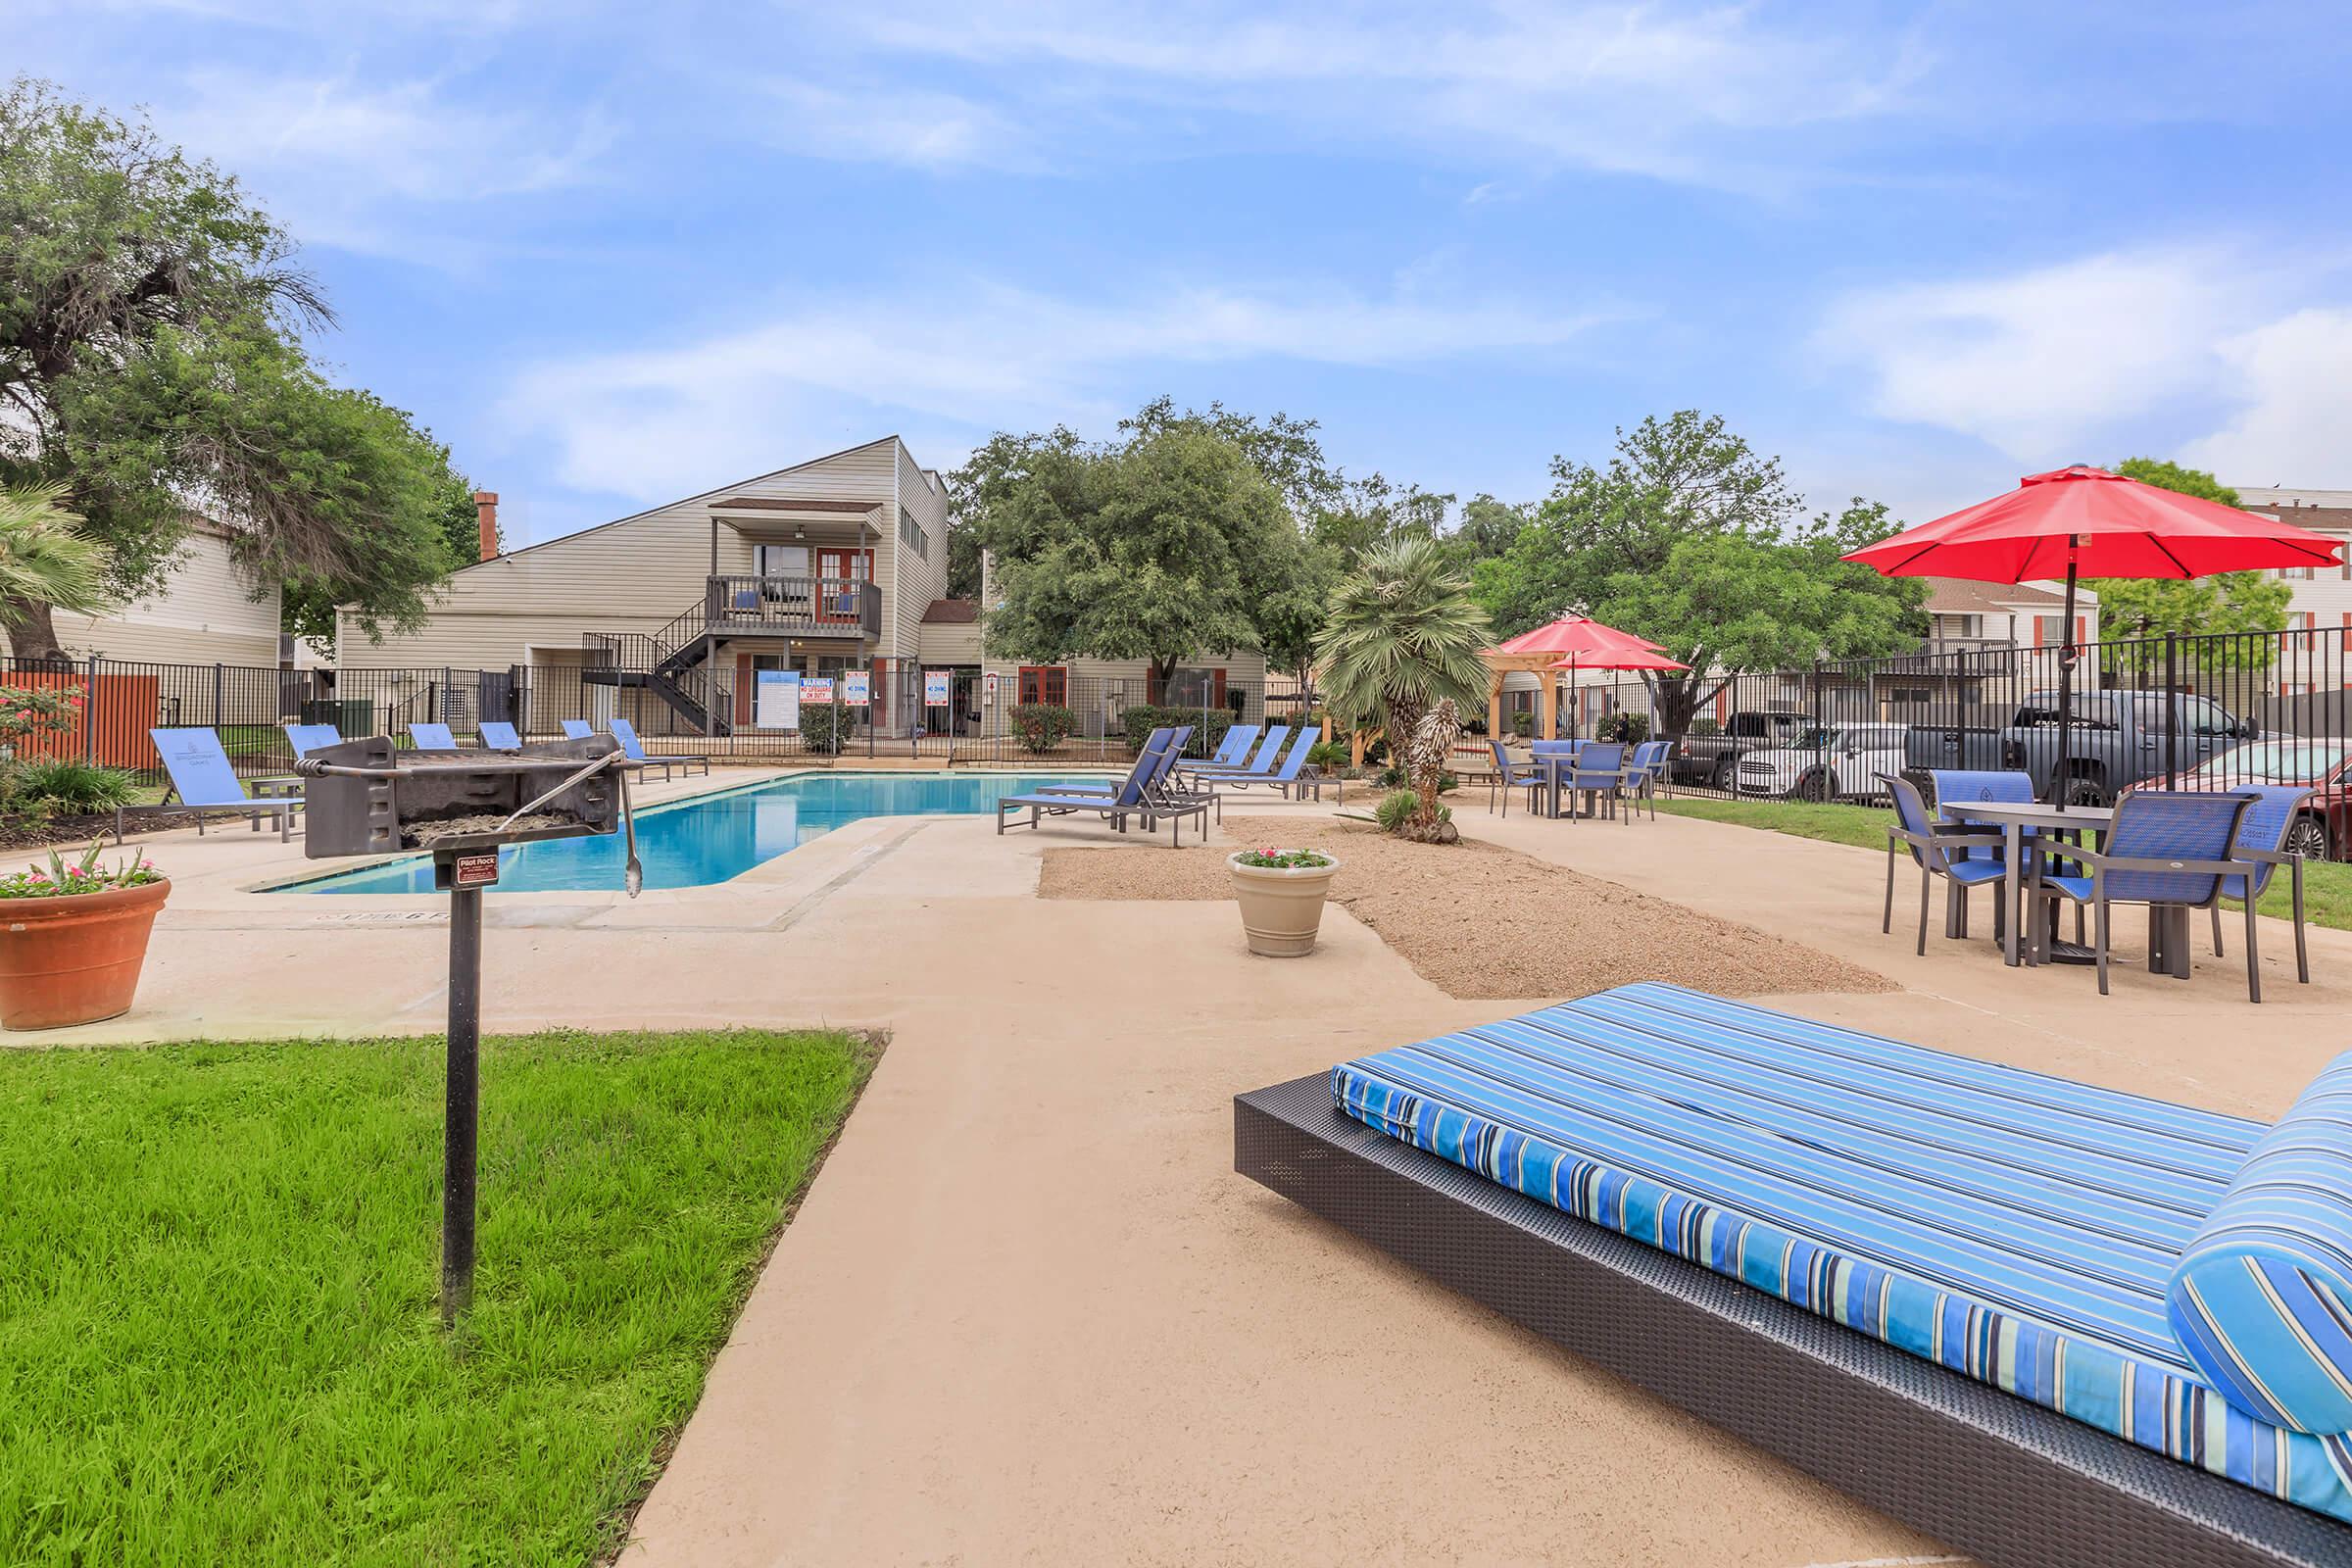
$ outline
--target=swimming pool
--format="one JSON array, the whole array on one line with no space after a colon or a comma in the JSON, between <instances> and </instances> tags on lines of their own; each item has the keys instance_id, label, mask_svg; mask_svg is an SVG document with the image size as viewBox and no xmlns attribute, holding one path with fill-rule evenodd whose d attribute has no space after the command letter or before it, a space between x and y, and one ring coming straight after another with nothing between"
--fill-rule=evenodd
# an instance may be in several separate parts
<instances>
[{"instance_id":1,"label":"swimming pool","mask_svg":"<svg viewBox=\"0 0 2352 1568\"><path fill-rule=\"evenodd\" d=\"M719 883L851 822L879 815L990 814L998 801L1043 784L1071 782L1072 775L1021 776L983 774L821 774L798 776L641 810L635 815L639 853L646 888L680 888ZM615 834L511 846L501 852L501 876L491 893L620 889L625 855L623 835ZM430 856L414 857L265 890L320 894L398 894L433 892Z\"/></svg>"}]
</instances>

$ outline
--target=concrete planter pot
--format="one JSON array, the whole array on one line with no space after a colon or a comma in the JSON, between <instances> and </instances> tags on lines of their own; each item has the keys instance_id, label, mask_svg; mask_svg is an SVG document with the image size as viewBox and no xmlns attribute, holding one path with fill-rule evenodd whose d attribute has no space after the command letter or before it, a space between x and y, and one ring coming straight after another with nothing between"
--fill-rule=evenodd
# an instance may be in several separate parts
<instances>
[{"instance_id":1,"label":"concrete planter pot","mask_svg":"<svg viewBox=\"0 0 2352 1568\"><path fill-rule=\"evenodd\" d=\"M169 895L169 880L76 896L0 901L0 1028L15 1030L49 1029L103 1020L126 1012L132 1004L154 921Z\"/></svg>"},{"instance_id":2,"label":"concrete planter pot","mask_svg":"<svg viewBox=\"0 0 2352 1568\"><path fill-rule=\"evenodd\" d=\"M1277 957L1304 956L1313 951L1332 879L1340 867L1338 859L1327 857L1328 864L1310 867L1264 867L1242 864L1239 855L1227 858L1249 948L1255 955Z\"/></svg>"}]
</instances>

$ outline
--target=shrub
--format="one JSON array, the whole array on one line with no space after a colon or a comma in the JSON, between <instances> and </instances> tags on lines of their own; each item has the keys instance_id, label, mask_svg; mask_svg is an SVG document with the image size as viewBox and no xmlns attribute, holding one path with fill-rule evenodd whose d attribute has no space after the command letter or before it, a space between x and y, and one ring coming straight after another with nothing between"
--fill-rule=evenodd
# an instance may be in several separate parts
<instances>
[{"instance_id":1,"label":"shrub","mask_svg":"<svg viewBox=\"0 0 2352 1568\"><path fill-rule=\"evenodd\" d=\"M1183 755L1202 759L1214 754L1235 722L1233 714L1225 708L1170 707L1139 705L1123 709L1119 717L1129 748L1140 753L1153 729L1190 724L1194 728Z\"/></svg>"},{"instance_id":2,"label":"shrub","mask_svg":"<svg viewBox=\"0 0 2352 1568\"><path fill-rule=\"evenodd\" d=\"M800 715L800 732L805 750L817 753L833 753L837 745L846 749L858 727L859 710L848 706L816 705L802 708Z\"/></svg>"},{"instance_id":3,"label":"shrub","mask_svg":"<svg viewBox=\"0 0 2352 1568\"><path fill-rule=\"evenodd\" d=\"M1514 737L1524 740L1532 738L1536 729L1537 715L1531 710L1517 710L1510 715L1509 724Z\"/></svg>"},{"instance_id":4,"label":"shrub","mask_svg":"<svg viewBox=\"0 0 2352 1568\"><path fill-rule=\"evenodd\" d=\"M79 693L45 687L31 689L0 685L0 759L12 756L18 742L36 735L67 733L76 720L82 700Z\"/></svg>"},{"instance_id":5,"label":"shrub","mask_svg":"<svg viewBox=\"0 0 2352 1568\"><path fill-rule=\"evenodd\" d=\"M1308 763L1326 771L1348 766L1351 760L1350 749L1347 743L1335 740L1318 742L1309 749L1306 760Z\"/></svg>"},{"instance_id":6,"label":"shrub","mask_svg":"<svg viewBox=\"0 0 2352 1568\"><path fill-rule=\"evenodd\" d=\"M1648 720L1645 714L1621 710L1602 719L1595 727L1595 737L1603 741L1624 743L1628 745L1639 744L1648 739Z\"/></svg>"},{"instance_id":7,"label":"shrub","mask_svg":"<svg viewBox=\"0 0 2352 1568\"><path fill-rule=\"evenodd\" d=\"M1412 817L1419 805L1419 798L1412 789L1396 789L1384 797L1376 809L1376 818L1384 830L1394 833L1400 831ZM1437 808L1439 822L1450 821L1450 808L1440 803Z\"/></svg>"},{"instance_id":8,"label":"shrub","mask_svg":"<svg viewBox=\"0 0 2352 1568\"><path fill-rule=\"evenodd\" d=\"M14 809L41 810L44 814L81 814L106 811L134 803L138 792L135 777L126 771L75 759L41 758L11 764L0 784L0 794Z\"/></svg>"},{"instance_id":9,"label":"shrub","mask_svg":"<svg viewBox=\"0 0 2352 1568\"><path fill-rule=\"evenodd\" d=\"M1078 728L1077 715L1067 707L1044 704L1015 705L1009 711L1008 720L1012 734L1024 748L1034 754L1051 752Z\"/></svg>"}]
</instances>

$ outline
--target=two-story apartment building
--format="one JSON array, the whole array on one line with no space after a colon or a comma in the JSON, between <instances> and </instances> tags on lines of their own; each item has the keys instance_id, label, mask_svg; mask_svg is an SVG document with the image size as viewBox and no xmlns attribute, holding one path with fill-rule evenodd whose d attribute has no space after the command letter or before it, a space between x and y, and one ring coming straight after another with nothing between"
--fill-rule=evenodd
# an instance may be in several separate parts
<instances>
[{"instance_id":1,"label":"two-story apartment building","mask_svg":"<svg viewBox=\"0 0 2352 1568\"><path fill-rule=\"evenodd\" d=\"M371 643L347 613L338 628L339 664L522 671L531 700L530 727L552 730L556 717L622 712L659 731L723 734L753 722L758 671L790 669L809 678L870 671L875 721L889 723L906 688L899 673L918 665L924 612L945 592L948 510L945 483L895 435L694 495L566 536L483 559L454 573L424 626Z\"/></svg>"},{"instance_id":2,"label":"two-story apartment building","mask_svg":"<svg viewBox=\"0 0 2352 1568\"><path fill-rule=\"evenodd\" d=\"M60 645L77 661L94 655L109 662L159 664L277 667L281 661L281 597L276 583L254 580L231 557L229 528L211 519L195 518L161 589L96 617L57 612L52 620ZM0 627L0 657L14 652L5 627Z\"/></svg>"},{"instance_id":3,"label":"two-story apartment building","mask_svg":"<svg viewBox=\"0 0 2352 1568\"><path fill-rule=\"evenodd\" d=\"M2311 566L2283 568L2276 574L2289 584L2288 632L2310 634L2288 638L2273 671L2278 691L2287 695L2352 687L2352 659L2346 652L2352 644L2352 561L2334 567ZM2352 490L2295 489L2267 486L2239 486L2240 504L2247 510L2347 541L2346 555L2352 556Z\"/></svg>"}]
</instances>

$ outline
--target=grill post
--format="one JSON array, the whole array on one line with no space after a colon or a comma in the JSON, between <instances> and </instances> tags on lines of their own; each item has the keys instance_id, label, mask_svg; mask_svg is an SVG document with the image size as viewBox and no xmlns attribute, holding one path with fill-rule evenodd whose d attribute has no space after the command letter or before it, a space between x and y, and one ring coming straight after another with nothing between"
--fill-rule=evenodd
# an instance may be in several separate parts
<instances>
[{"instance_id":1,"label":"grill post","mask_svg":"<svg viewBox=\"0 0 2352 1568\"><path fill-rule=\"evenodd\" d=\"M441 1294L443 1327L453 1330L470 1305L475 1260L481 911L482 894L480 886L457 886L452 876L447 1029Z\"/></svg>"}]
</instances>

